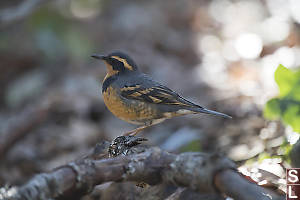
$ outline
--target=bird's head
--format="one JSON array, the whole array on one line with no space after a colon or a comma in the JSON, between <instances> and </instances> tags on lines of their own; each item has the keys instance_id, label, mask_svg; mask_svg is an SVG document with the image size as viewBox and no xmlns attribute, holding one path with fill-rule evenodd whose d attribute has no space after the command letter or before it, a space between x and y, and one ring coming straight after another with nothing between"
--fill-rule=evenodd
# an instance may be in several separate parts
<instances>
[{"instance_id":1,"label":"bird's head","mask_svg":"<svg viewBox=\"0 0 300 200\"><path fill-rule=\"evenodd\" d=\"M126 54L122 52L118 51L114 52L113 52L107 55L100 55L96 54L92 55L93 58L102 60L105 62L108 72L109 75L113 75L113 74L129 72L137 71L138 69L136 63Z\"/></svg>"}]
</instances>

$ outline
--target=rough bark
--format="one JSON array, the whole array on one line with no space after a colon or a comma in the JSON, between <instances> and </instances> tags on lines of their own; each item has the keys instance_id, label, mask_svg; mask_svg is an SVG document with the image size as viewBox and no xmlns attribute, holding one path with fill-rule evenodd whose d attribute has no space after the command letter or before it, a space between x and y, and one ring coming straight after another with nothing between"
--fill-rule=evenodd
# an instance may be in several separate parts
<instances>
[{"instance_id":1,"label":"rough bark","mask_svg":"<svg viewBox=\"0 0 300 200\"><path fill-rule=\"evenodd\" d=\"M163 183L169 184L180 187L186 187L198 192L215 193L220 193L241 200L260 199L265 200L273 198L278 198L278 196L244 179L235 169L235 164L227 158L217 154L192 153L192 152L175 155L162 150L157 147L132 146L133 143L137 144L142 139L129 137L121 136L121 146L127 146L123 149L126 153L119 151L118 156L111 158L103 158L106 150L103 146L107 146L107 142L97 146L93 153L66 165L55 169L51 172L37 175L27 183L19 187L15 187L8 189L3 189L0 195L0 199L16 200L23 199L37 200L54 198L78 191L89 192L94 186L111 181L117 182L126 181L144 182L151 185L155 185ZM111 149L120 149L120 146L114 142L110 146L110 152L117 152ZM126 154L125 156L120 154Z\"/></svg>"}]
</instances>

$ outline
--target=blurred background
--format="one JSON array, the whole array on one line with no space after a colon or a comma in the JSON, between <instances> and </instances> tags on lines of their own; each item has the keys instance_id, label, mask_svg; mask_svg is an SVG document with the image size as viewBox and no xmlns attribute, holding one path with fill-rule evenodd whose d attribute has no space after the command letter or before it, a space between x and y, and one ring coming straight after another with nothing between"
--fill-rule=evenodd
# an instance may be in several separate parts
<instances>
[{"instance_id":1,"label":"blurred background","mask_svg":"<svg viewBox=\"0 0 300 200\"><path fill-rule=\"evenodd\" d=\"M284 193L285 168L291 165L289 153L293 144L299 139L300 113L300 74L296 69L300 64L300 0L193 0L187 1L175 0L155 1L89 0L1 0L0 8L0 185L23 183L36 173L47 171L84 155L98 142L112 139L136 127L114 117L104 105L101 93L102 81L106 72L104 64L89 57L94 53L106 54L114 50L121 50L128 53L138 64L141 70L194 102L204 106L233 116L233 121L206 115L194 115L171 119L146 130L140 135L149 139L148 144L158 146L170 152L198 151L209 152L220 151L238 163L241 171L262 185L267 185ZM292 102L292 109L287 102Z\"/></svg>"}]
</instances>

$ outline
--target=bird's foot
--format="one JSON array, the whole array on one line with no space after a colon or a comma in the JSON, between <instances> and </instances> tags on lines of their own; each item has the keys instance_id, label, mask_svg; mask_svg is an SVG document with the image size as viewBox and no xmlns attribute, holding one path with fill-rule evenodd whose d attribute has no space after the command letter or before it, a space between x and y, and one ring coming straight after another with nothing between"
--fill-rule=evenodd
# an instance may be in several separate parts
<instances>
[{"instance_id":1,"label":"bird's foot","mask_svg":"<svg viewBox=\"0 0 300 200\"><path fill-rule=\"evenodd\" d=\"M131 135L125 136L124 135L118 137L113 140L108 149L109 158L110 157L115 157L121 154L126 155L127 155L129 150L133 147L139 145L140 143L148 140L145 138L136 137Z\"/></svg>"}]
</instances>

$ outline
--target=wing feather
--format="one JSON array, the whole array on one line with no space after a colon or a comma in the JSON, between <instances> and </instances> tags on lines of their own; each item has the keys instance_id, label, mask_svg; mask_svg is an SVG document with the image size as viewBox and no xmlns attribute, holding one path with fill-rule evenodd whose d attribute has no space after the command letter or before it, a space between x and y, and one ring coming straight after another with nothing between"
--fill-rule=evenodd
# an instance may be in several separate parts
<instances>
[{"instance_id":1,"label":"wing feather","mask_svg":"<svg viewBox=\"0 0 300 200\"><path fill-rule=\"evenodd\" d=\"M121 94L124 98L138 100L144 102L156 104L174 105L181 106L185 106L189 107L192 106L196 106L195 104L185 99L170 89L164 86L160 85L158 85L147 87L140 84L133 84L135 85L130 85L126 86L121 89Z\"/></svg>"}]
</instances>

